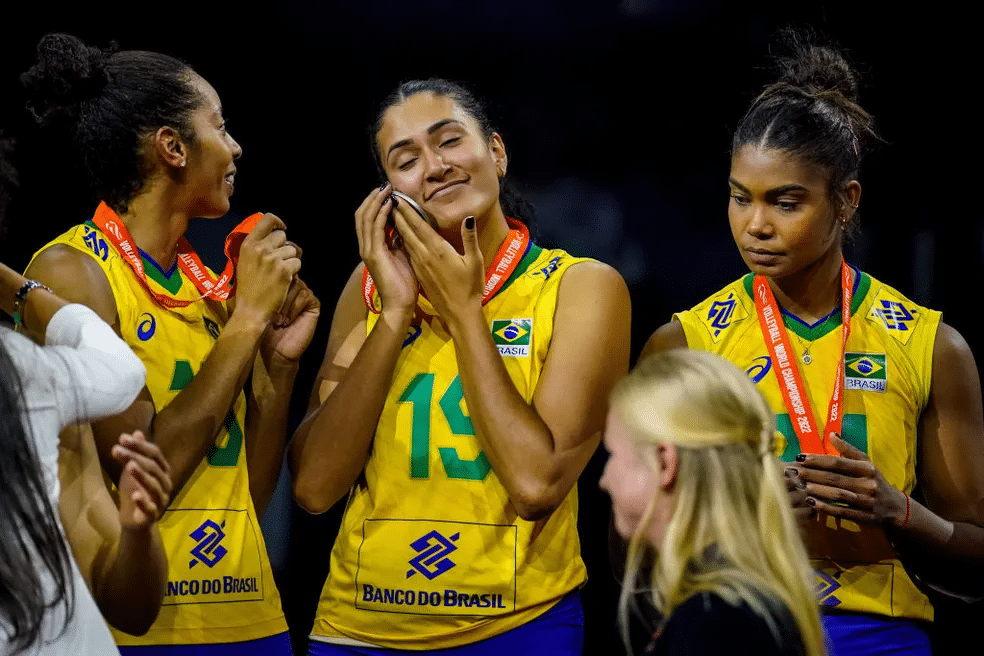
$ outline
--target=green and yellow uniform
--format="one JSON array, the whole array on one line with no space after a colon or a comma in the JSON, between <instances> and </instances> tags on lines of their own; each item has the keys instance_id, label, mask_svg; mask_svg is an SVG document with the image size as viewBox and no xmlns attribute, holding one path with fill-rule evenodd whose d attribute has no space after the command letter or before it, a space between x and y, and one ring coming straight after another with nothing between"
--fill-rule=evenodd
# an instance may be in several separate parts
<instances>
[{"instance_id":1,"label":"green and yellow uniform","mask_svg":"<svg viewBox=\"0 0 984 656\"><path fill-rule=\"evenodd\" d=\"M240 392L225 420L224 428L179 494L172 501L158 525L168 558L168 583L162 609L151 629L141 637L113 630L114 636L120 646L184 644L208 644L252 640L285 632L287 628L256 513L250 496L244 446L245 395ZM166 309L155 303L125 261L90 221L69 230L42 249L61 243L91 256L103 269L116 301L121 335L147 368L147 387L159 412L188 384L208 356L229 315L225 303L201 299L183 308ZM144 255L148 285L157 292L185 300L199 299L200 293L177 265L169 275Z\"/></svg>"},{"instance_id":2,"label":"green and yellow uniform","mask_svg":"<svg viewBox=\"0 0 984 656\"><path fill-rule=\"evenodd\" d=\"M842 438L866 453L890 484L908 494L914 489L919 420L929 398L934 344L941 313L918 306L894 289L858 271L852 298L850 334L844 354L845 375ZM823 516L813 524L806 543L817 572L817 588L822 606L839 610L932 621L932 605L910 579L881 528ZM682 324L690 348L713 351L746 370L777 414L781 458L788 463L801 451L790 421L756 314L752 285L753 276L748 274L690 310L674 315ZM824 420L834 386L837 361L841 354L841 306L826 319L811 327L784 312L783 317L817 422ZM808 349L810 364L805 364L801 354Z\"/></svg>"},{"instance_id":3,"label":"green and yellow uniform","mask_svg":"<svg viewBox=\"0 0 984 656\"><path fill-rule=\"evenodd\" d=\"M577 496L574 488L549 518L530 522L518 517L505 490L476 439L458 374L454 343L432 307L421 297L417 316L399 357L364 472L351 491L342 525L331 555L330 568L313 629L313 638L347 638L383 647L405 649L439 649L473 643L519 626L543 613L587 579L576 530ZM559 285L566 270L583 259L532 245L502 289L485 304L483 312L511 379L526 402L531 402L550 347ZM379 317L369 314L368 332Z\"/></svg>"}]
</instances>

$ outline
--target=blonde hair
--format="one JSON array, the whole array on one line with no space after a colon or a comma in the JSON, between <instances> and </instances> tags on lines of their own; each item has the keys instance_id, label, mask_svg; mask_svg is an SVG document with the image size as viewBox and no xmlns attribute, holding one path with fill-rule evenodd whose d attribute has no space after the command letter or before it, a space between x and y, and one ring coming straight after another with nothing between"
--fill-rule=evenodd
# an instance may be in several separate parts
<instances>
[{"instance_id":1,"label":"blonde hair","mask_svg":"<svg viewBox=\"0 0 984 656\"><path fill-rule=\"evenodd\" d=\"M656 443L673 443L678 449L678 468L674 485L675 505L652 568L650 597L655 608L667 617L690 596L710 591L732 605L745 604L763 618L778 640L782 605L795 619L807 656L825 655L816 599L812 591L811 570L792 511L778 460L774 455L775 419L773 411L745 373L722 358L708 352L676 349L645 359L613 389L612 410L629 430L642 457L656 467ZM619 611L623 641L629 646L627 618L644 554L649 546L646 540L655 512L655 494L629 544Z\"/></svg>"}]
</instances>

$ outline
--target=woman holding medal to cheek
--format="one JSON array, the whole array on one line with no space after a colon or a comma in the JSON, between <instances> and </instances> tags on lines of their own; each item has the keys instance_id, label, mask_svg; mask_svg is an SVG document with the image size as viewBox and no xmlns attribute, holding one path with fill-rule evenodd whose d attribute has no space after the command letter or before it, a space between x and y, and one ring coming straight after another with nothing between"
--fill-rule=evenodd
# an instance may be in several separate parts
<instances>
[{"instance_id":1,"label":"woman holding medal to cheek","mask_svg":"<svg viewBox=\"0 0 984 656\"><path fill-rule=\"evenodd\" d=\"M388 182L371 192L355 214L362 262L354 271L337 305L325 359L308 414L291 443L295 498L310 512L323 512L352 488L313 629L310 654L378 654L394 649L454 654L517 653L580 654L584 623L576 591L586 579L576 531L576 480L599 443L611 387L627 371L630 304L622 278L607 265L536 246L500 186L508 164L504 144L473 97L459 85L436 79L404 83L383 104L371 133L372 149ZM400 238L387 245L387 221L392 220Z\"/></svg>"},{"instance_id":2,"label":"woman holding medal to cheek","mask_svg":"<svg viewBox=\"0 0 984 656\"><path fill-rule=\"evenodd\" d=\"M169 462L174 486L172 501L158 525L170 563L163 606L153 625L113 632L122 653L149 656L180 654L290 654L287 629L258 521L273 490L284 455L287 407L299 358L310 341L319 312L318 301L297 277L301 251L286 239L283 222L273 215L251 216L226 241L229 263L219 277L207 269L183 235L191 217L218 217L228 212L240 147L226 130L221 104L214 88L184 63L165 55L139 51L103 52L67 35L46 35L38 45L37 63L21 77L30 95L29 106L42 123L66 125L77 141L100 202L91 221L73 228L43 247L31 262L27 275L43 282L66 299L88 305L119 333L147 367L147 384L130 409L92 426L103 469L116 481L121 468L110 459L108 451L120 433L140 429L155 441Z\"/></svg>"},{"instance_id":3,"label":"woman holding medal to cheek","mask_svg":"<svg viewBox=\"0 0 984 656\"><path fill-rule=\"evenodd\" d=\"M756 98L735 132L732 149L729 216L734 238L751 273L657 330L643 353L683 346L715 352L746 369L777 413L778 427L784 438L787 485L802 523L817 582L824 623L834 654L929 653L926 625L933 619L933 606L915 582L978 597L984 558L984 429L980 385L973 357L963 337L940 320L940 313L916 305L897 291L844 262L841 241L853 222L862 189L857 180L863 138L872 135L872 119L857 103L857 77L840 53L790 34L792 55L778 60L781 78Z\"/></svg>"}]
</instances>

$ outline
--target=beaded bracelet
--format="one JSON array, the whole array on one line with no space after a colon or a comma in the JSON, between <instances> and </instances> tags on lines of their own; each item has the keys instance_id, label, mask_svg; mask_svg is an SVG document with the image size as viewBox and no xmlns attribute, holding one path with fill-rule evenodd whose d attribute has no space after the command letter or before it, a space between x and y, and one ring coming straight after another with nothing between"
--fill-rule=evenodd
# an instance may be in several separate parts
<instances>
[{"instance_id":1,"label":"beaded bracelet","mask_svg":"<svg viewBox=\"0 0 984 656\"><path fill-rule=\"evenodd\" d=\"M23 318L22 309L28 295L33 289L40 288L52 293L51 289L39 281L29 279L25 281L16 293L14 298L12 315L16 329L23 329L24 325Z\"/></svg>"}]
</instances>

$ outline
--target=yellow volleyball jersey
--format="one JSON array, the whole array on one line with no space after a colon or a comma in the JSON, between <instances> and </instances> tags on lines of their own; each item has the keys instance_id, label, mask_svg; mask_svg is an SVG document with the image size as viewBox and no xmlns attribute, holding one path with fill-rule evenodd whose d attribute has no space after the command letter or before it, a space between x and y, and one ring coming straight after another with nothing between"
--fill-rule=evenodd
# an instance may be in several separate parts
<instances>
[{"instance_id":1,"label":"yellow volleyball jersey","mask_svg":"<svg viewBox=\"0 0 984 656\"><path fill-rule=\"evenodd\" d=\"M934 344L941 313L918 306L891 287L857 271L851 309L851 329L844 356L844 389L842 438L866 453L891 485L909 494L914 488L919 420L929 398ZM934 611L927 597L913 584L881 528L825 516L816 519L805 541L817 574L817 590L822 606L847 611L932 620ZM759 325L752 290L751 273L690 310L674 315L682 323L689 347L714 352L746 370L776 412L782 460L790 462L800 450ZM817 422L825 422L832 393L842 339L840 306L828 319L811 327L784 312L783 317ZM803 351L808 351L810 363L804 364Z\"/></svg>"},{"instance_id":2,"label":"yellow volleyball jersey","mask_svg":"<svg viewBox=\"0 0 984 656\"><path fill-rule=\"evenodd\" d=\"M430 305L424 299L397 362L392 385L384 404L364 474L354 485L331 556L330 569L312 632L314 637L345 637L385 647L413 650L446 648L472 643L510 630L545 612L564 595L580 586L587 580L577 533L577 495L575 487L548 518L532 522L519 518L475 436L463 394L452 339ZM510 377L526 402L531 402L550 346L558 290L563 272L583 259L532 245L504 287L482 309ZM369 314L369 332L379 316Z\"/></svg>"},{"instance_id":3,"label":"yellow volleyball jersey","mask_svg":"<svg viewBox=\"0 0 984 656\"><path fill-rule=\"evenodd\" d=\"M264 541L249 492L244 445L245 394L240 392L216 441L158 523L168 560L168 583L162 609L151 629L141 637L113 630L114 637L121 646L237 642L270 636L287 630ZM74 227L42 248L64 243L91 256L102 266L114 295L123 339L147 367L147 385L158 412L167 405L191 380L209 354L229 315L223 302L201 300L183 308L167 309L158 305L138 281L132 270L91 222ZM169 276L144 256L144 263L150 288L179 299L199 299L200 293L177 265Z\"/></svg>"}]
</instances>

